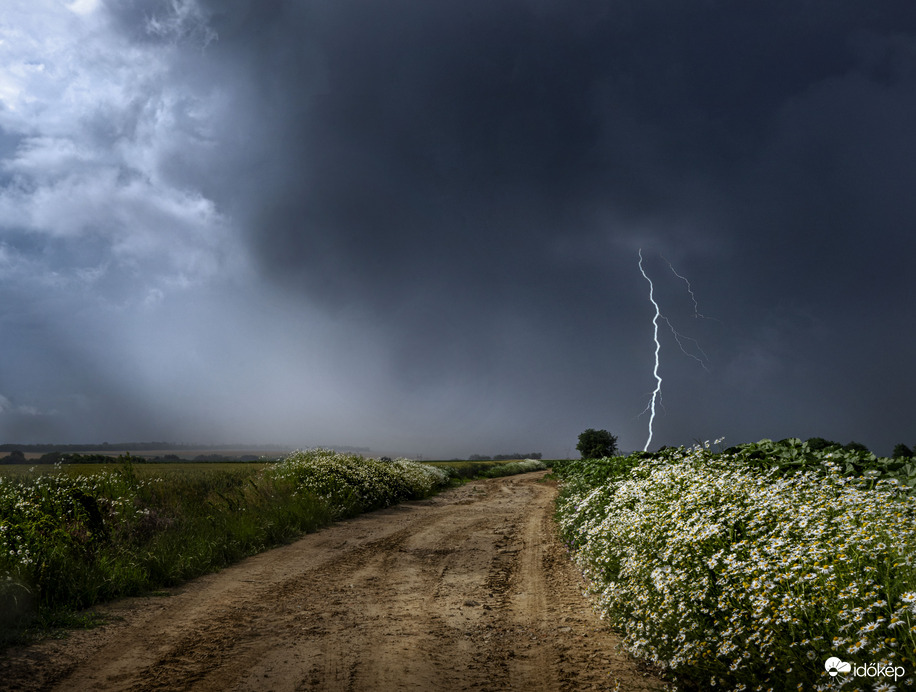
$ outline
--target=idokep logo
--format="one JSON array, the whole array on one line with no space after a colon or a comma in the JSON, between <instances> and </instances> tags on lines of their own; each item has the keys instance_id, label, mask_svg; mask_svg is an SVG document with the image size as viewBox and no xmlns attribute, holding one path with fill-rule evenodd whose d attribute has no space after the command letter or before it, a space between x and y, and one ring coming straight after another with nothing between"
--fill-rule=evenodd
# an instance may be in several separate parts
<instances>
[{"instance_id":1,"label":"idokep logo","mask_svg":"<svg viewBox=\"0 0 916 692\"><path fill-rule=\"evenodd\" d=\"M877 664L864 664L853 667L849 662L845 662L836 657L829 657L824 665L826 670L831 677L835 677L840 673L851 673L858 677L892 677L896 681L905 675L905 669L901 666L896 666Z\"/></svg>"}]
</instances>

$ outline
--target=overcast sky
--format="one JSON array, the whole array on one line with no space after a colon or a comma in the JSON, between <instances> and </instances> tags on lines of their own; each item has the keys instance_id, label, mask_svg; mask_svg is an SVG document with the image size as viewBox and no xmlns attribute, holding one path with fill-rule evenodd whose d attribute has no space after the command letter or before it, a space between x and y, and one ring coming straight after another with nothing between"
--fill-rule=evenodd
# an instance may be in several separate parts
<instances>
[{"instance_id":1,"label":"overcast sky","mask_svg":"<svg viewBox=\"0 0 916 692\"><path fill-rule=\"evenodd\" d=\"M0 7L0 442L153 441L356 446L429 458L537 451L548 457L576 456L577 434L589 427L612 431L624 450L642 449L649 440L655 345L649 277L663 320L658 320L661 389L650 448L724 437L730 443L796 436L860 441L882 455L916 440L916 7L912 1L520 0L2 0Z\"/></svg>"}]
</instances>

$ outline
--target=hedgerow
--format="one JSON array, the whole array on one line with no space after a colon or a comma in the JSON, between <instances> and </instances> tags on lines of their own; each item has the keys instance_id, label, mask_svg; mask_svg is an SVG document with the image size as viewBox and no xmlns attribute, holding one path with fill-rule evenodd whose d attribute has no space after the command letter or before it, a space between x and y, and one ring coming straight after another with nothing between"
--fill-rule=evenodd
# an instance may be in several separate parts
<instances>
[{"instance_id":1,"label":"hedgerow","mask_svg":"<svg viewBox=\"0 0 916 692\"><path fill-rule=\"evenodd\" d=\"M816 465L809 459L790 470L776 458L743 459L740 453L716 454L706 446L553 467L563 481L557 510L561 530L588 580L598 610L623 633L624 645L633 653L656 663L684 688L775 689L844 689L863 686L865 681L845 672L831 677L824 663L833 656L856 666L896 671L897 685L912 685L916 654L913 625L916 620L916 497L898 477L871 469L864 475L850 474L842 455L823 454ZM878 690L895 681L880 677L873 681Z\"/></svg>"}]
</instances>

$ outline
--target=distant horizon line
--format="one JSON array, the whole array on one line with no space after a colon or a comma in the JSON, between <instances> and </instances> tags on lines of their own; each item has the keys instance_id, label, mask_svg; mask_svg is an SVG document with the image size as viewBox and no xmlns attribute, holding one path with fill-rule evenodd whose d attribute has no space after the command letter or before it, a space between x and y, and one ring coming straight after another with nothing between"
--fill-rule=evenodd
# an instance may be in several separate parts
<instances>
[{"instance_id":1,"label":"distant horizon line","mask_svg":"<svg viewBox=\"0 0 916 692\"><path fill-rule=\"evenodd\" d=\"M271 443L191 443L158 441L146 442L121 442L111 443L107 442L96 443L0 443L0 452L21 451L25 452L52 451L159 451L186 450L269 450L292 451L299 449L308 449L323 448L370 451L369 447L349 445L320 445L308 446Z\"/></svg>"}]
</instances>

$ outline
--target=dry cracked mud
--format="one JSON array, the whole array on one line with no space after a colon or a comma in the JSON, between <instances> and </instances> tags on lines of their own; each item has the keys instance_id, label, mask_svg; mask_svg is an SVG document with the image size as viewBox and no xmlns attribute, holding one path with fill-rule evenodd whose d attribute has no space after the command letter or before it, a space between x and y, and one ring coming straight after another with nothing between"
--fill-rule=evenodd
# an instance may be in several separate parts
<instances>
[{"instance_id":1,"label":"dry cracked mud","mask_svg":"<svg viewBox=\"0 0 916 692\"><path fill-rule=\"evenodd\" d=\"M68 638L9 650L0 659L0 690L165 690L286 692L296 690L660 690L665 685L649 671L617 649L618 639L596 616L581 593L582 580L557 537L551 516L556 488L539 473L475 481L423 501L410 502L345 521L167 592L169 596L129 598L98 608L113 619L97 629L72 633Z\"/></svg>"}]
</instances>

